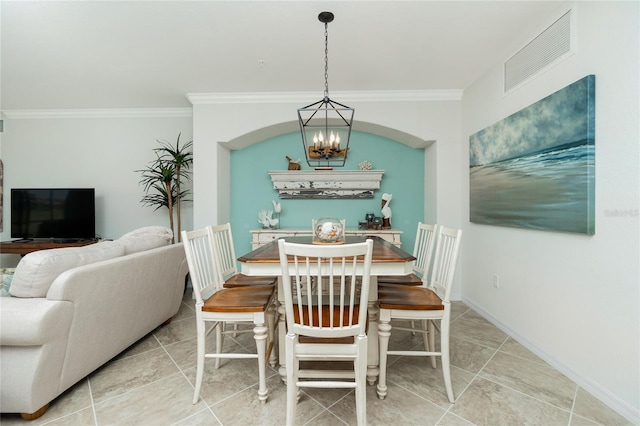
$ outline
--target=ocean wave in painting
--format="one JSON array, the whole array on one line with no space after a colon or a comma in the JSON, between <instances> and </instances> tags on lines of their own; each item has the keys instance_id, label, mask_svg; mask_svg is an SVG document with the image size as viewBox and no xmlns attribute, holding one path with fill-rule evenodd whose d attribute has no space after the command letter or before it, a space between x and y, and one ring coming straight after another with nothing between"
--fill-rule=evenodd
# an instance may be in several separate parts
<instances>
[{"instance_id":1,"label":"ocean wave in painting","mask_svg":"<svg viewBox=\"0 0 640 426\"><path fill-rule=\"evenodd\" d=\"M470 218L472 222L477 223L582 233L594 234L594 206L589 204L594 192L594 147L593 140L581 140L493 163L470 167Z\"/></svg>"}]
</instances>

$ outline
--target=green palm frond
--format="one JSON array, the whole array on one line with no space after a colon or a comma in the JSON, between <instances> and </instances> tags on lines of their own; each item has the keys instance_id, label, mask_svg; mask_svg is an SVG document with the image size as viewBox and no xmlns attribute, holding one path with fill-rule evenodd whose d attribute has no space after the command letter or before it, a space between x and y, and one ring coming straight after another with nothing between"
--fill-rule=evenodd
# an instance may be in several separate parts
<instances>
[{"instance_id":1,"label":"green palm frond","mask_svg":"<svg viewBox=\"0 0 640 426\"><path fill-rule=\"evenodd\" d=\"M180 238L181 218L181 203L190 201L190 190L181 188L183 181L191 181L191 175L190 168L193 162L193 155L191 149L193 141L185 142L181 147L180 142L181 133L179 134L174 147L171 143L159 139L160 147L153 150L157 158L146 167L135 172L142 174L139 184L143 186L145 193L141 201L144 206L154 206L156 211L163 207L168 208L171 229L174 230L173 221L174 205L176 209L178 224L178 242Z\"/></svg>"}]
</instances>

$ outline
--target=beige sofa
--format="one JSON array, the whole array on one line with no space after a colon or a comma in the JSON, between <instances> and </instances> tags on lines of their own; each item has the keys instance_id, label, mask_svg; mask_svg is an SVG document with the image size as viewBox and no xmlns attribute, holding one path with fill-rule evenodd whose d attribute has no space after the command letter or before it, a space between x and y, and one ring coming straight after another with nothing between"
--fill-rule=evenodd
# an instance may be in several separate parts
<instances>
[{"instance_id":1,"label":"beige sofa","mask_svg":"<svg viewBox=\"0 0 640 426\"><path fill-rule=\"evenodd\" d=\"M14 297L0 297L0 408L1 412L22 413L24 418L34 418L44 413L49 403L67 389L160 325L170 320L179 310L185 286L185 279L188 269L182 244L167 245L166 241L153 236L152 242L142 234L142 238L124 238L83 247L47 250L26 255L16 268L10 291ZM80 263L60 273L60 269L75 264Z\"/></svg>"}]
</instances>

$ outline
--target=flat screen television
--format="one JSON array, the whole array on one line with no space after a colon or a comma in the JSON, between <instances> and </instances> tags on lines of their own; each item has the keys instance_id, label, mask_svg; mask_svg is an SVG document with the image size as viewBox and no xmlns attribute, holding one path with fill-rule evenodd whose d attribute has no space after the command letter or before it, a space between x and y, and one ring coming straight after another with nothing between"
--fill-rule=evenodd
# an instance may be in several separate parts
<instances>
[{"instance_id":1,"label":"flat screen television","mask_svg":"<svg viewBox=\"0 0 640 426\"><path fill-rule=\"evenodd\" d=\"M11 238L30 239L52 239L60 241L69 241L91 239L95 238L95 188L11 188Z\"/></svg>"}]
</instances>

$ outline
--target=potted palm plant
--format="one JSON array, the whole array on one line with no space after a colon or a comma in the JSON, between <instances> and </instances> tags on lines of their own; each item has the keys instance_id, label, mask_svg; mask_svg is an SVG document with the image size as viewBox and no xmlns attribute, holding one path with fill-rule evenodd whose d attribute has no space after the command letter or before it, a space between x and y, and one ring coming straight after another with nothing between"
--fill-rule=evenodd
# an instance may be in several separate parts
<instances>
[{"instance_id":1,"label":"potted palm plant","mask_svg":"<svg viewBox=\"0 0 640 426\"><path fill-rule=\"evenodd\" d=\"M177 228L178 242L180 241L181 221L181 208L182 202L191 201L187 198L191 192L187 189L183 189L183 183L192 179L190 169L193 162L192 140L181 145L180 140L181 134L179 134L174 146L167 141L159 140L160 147L154 149L156 157L145 169L137 170L142 177L139 183L144 187L145 194L141 200L144 205L155 206L155 211L165 206L168 210L171 231L176 235L174 224L174 211L177 219ZM176 241L174 236L172 243Z\"/></svg>"}]
</instances>

